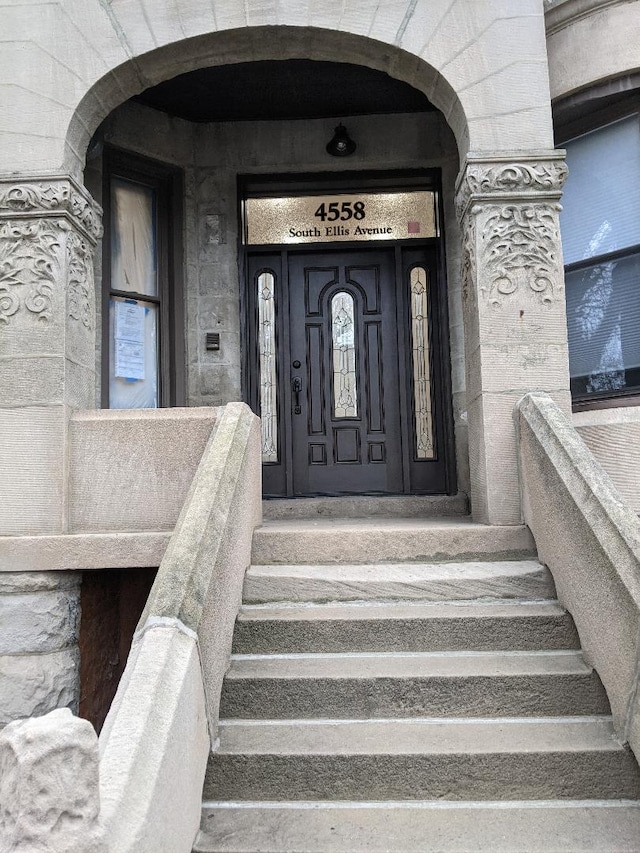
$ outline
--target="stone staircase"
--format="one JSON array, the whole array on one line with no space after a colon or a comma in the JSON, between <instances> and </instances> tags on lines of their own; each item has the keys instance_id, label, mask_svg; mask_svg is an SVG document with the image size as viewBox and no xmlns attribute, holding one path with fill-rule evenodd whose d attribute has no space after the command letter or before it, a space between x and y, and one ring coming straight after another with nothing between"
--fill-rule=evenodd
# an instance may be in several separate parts
<instances>
[{"instance_id":1,"label":"stone staircase","mask_svg":"<svg viewBox=\"0 0 640 853\"><path fill-rule=\"evenodd\" d=\"M633 755L616 741L607 699L596 673L584 662L573 622L556 600L551 576L536 560L531 536L525 527L494 528L476 525L464 517L394 518L372 515L367 518L287 517L280 507L278 520L269 520L255 533L253 564L246 577L243 606L236 623L233 658L223 688L219 747L211 756L205 783L202 825L194 850L200 853L261 853L265 851L363 851L460 851L599 851L640 851L640 775Z\"/></svg>"}]
</instances>

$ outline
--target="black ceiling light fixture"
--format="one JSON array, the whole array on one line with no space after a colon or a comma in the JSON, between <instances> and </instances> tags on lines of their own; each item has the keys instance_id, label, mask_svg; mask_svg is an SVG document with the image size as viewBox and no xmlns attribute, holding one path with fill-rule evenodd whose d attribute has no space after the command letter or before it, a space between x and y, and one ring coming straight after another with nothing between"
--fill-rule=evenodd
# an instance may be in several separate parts
<instances>
[{"instance_id":1,"label":"black ceiling light fixture","mask_svg":"<svg viewBox=\"0 0 640 853\"><path fill-rule=\"evenodd\" d=\"M333 137L326 146L326 150L330 155L340 157L348 156L354 153L356 149L356 144L349 136L346 128L341 122L335 129Z\"/></svg>"}]
</instances>

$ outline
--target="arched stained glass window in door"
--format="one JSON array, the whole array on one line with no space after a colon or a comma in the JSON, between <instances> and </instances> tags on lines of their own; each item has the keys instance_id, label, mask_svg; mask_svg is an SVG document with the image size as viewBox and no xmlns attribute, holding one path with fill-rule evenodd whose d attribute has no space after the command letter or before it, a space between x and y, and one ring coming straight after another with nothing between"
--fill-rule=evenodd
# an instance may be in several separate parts
<instances>
[{"instance_id":1,"label":"arched stained glass window in door","mask_svg":"<svg viewBox=\"0 0 640 853\"><path fill-rule=\"evenodd\" d=\"M357 386L356 363L355 334L355 314L353 297L347 291L341 291L334 294L331 300L331 322L333 377L334 414L335 418L344 418L357 417Z\"/></svg>"}]
</instances>

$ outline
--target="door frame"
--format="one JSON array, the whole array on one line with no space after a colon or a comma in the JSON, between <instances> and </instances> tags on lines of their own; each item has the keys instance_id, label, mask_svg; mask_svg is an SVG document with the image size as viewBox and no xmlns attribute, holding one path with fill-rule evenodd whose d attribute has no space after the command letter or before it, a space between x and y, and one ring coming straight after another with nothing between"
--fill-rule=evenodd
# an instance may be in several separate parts
<instances>
[{"instance_id":1,"label":"door frame","mask_svg":"<svg viewBox=\"0 0 640 853\"><path fill-rule=\"evenodd\" d=\"M434 419L435 437L444 456L444 488L436 494L455 494L457 490L449 341L448 302L445 263L441 177L441 169L332 172L238 176L238 223L240 236L239 257L241 336L245 346L241 347L243 400L255 410L258 397L256 365L258 356L252 345L255 341L252 319L255 306L251 277L248 273L249 255L268 254L280 260L280 295L283 312L289 317L288 254L298 251L331 251L395 248L397 306L398 316L403 316L408 324L408 303L401 295L401 284L403 280L402 253L403 248L423 248L435 250L437 274L437 313L432 318L433 327L437 329L437 359L439 369L433 393L440 396L442 407L439 419ZM438 236L433 238L400 240L343 241L332 243L307 243L291 245L247 245L244 203L247 198L289 195L306 195L376 191L400 192L410 190L426 190L435 192ZM398 354L400 374L399 402L402 443L402 471L405 494L434 494L430 491L409 490L409 475L411 436L409 402L411 398L410 379L403 367L407 362L406 347L401 343ZM286 497L293 497L293 476L291 461L291 422L283 414L291 409L292 404L290 383L281 378L279 382L280 389L279 418L282 429L281 451ZM289 329L284 327L281 311L277 344L279 364L284 365L283 356L289 344Z\"/></svg>"}]
</instances>

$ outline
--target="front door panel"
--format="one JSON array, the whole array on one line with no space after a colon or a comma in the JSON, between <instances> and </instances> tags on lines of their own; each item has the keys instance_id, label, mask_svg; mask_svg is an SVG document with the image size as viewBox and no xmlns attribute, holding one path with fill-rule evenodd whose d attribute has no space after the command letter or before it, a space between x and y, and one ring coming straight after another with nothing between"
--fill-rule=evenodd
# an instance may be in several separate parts
<instances>
[{"instance_id":1,"label":"front door panel","mask_svg":"<svg viewBox=\"0 0 640 853\"><path fill-rule=\"evenodd\" d=\"M394 249L364 251L290 253L288 263L293 494L397 493L402 491L401 434L399 419L399 393L397 316Z\"/></svg>"}]
</instances>

